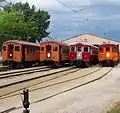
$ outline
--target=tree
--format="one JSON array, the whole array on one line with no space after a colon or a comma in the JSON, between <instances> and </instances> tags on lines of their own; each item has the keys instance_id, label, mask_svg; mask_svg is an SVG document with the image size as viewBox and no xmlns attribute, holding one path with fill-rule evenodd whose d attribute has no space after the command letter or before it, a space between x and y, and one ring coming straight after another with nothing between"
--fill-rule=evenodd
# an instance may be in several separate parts
<instances>
[{"instance_id":1,"label":"tree","mask_svg":"<svg viewBox=\"0 0 120 113\"><path fill-rule=\"evenodd\" d=\"M7 13L9 12L3 12L0 16L0 27L2 32L0 33L4 34L8 34L8 36L5 36L6 38L0 40L14 39L25 40L27 41L27 38L25 37L32 36L36 35L36 25L34 21L30 20L26 22L24 20L24 16L22 15L23 14L17 11L10 11L12 12Z\"/></svg>"},{"instance_id":2,"label":"tree","mask_svg":"<svg viewBox=\"0 0 120 113\"><path fill-rule=\"evenodd\" d=\"M13 39L18 39L28 41L35 42L36 40L36 39L40 42L41 40L49 35L49 32L47 32L48 26L49 28L50 20L49 22L50 16L48 13L48 12L41 10L36 10L36 7L33 5L31 8L30 5L26 2L27 3L22 3L20 2L15 4L11 4L9 5L4 7L4 12L0 14L0 30L4 33L6 32L8 35L15 36L10 38ZM7 39L9 39L8 37Z\"/></svg>"}]
</instances>

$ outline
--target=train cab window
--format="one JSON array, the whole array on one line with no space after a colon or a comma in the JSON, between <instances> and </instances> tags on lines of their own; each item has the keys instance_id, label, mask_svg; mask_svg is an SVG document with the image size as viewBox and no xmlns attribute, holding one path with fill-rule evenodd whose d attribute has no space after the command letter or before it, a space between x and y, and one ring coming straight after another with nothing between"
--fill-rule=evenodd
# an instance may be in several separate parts
<instances>
[{"instance_id":1,"label":"train cab window","mask_svg":"<svg viewBox=\"0 0 120 113\"><path fill-rule=\"evenodd\" d=\"M117 52L118 51L116 47L113 47L112 50L112 52Z\"/></svg>"},{"instance_id":2,"label":"train cab window","mask_svg":"<svg viewBox=\"0 0 120 113\"><path fill-rule=\"evenodd\" d=\"M103 52L103 48L99 48L99 52L103 53L101 52Z\"/></svg>"},{"instance_id":3,"label":"train cab window","mask_svg":"<svg viewBox=\"0 0 120 113\"><path fill-rule=\"evenodd\" d=\"M84 52L88 52L88 47L84 47Z\"/></svg>"},{"instance_id":4,"label":"train cab window","mask_svg":"<svg viewBox=\"0 0 120 113\"><path fill-rule=\"evenodd\" d=\"M71 47L71 52L75 52L75 47Z\"/></svg>"},{"instance_id":5,"label":"train cab window","mask_svg":"<svg viewBox=\"0 0 120 113\"><path fill-rule=\"evenodd\" d=\"M44 47L41 47L40 50L43 51L44 51Z\"/></svg>"},{"instance_id":6,"label":"train cab window","mask_svg":"<svg viewBox=\"0 0 120 113\"><path fill-rule=\"evenodd\" d=\"M19 46L15 46L15 51L20 51L20 47Z\"/></svg>"},{"instance_id":7,"label":"train cab window","mask_svg":"<svg viewBox=\"0 0 120 113\"><path fill-rule=\"evenodd\" d=\"M53 47L53 51L57 51L58 49L58 47Z\"/></svg>"},{"instance_id":8,"label":"train cab window","mask_svg":"<svg viewBox=\"0 0 120 113\"><path fill-rule=\"evenodd\" d=\"M6 51L6 46L3 46L3 51Z\"/></svg>"},{"instance_id":9,"label":"train cab window","mask_svg":"<svg viewBox=\"0 0 120 113\"><path fill-rule=\"evenodd\" d=\"M108 47L106 47L106 51L110 51L110 48Z\"/></svg>"},{"instance_id":10,"label":"train cab window","mask_svg":"<svg viewBox=\"0 0 120 113\"><path fill-rule=\"evenodd\" d=\"M81 52L82 48L80 47L78 47L78 52Z\"/></svg>"}]
</instances>

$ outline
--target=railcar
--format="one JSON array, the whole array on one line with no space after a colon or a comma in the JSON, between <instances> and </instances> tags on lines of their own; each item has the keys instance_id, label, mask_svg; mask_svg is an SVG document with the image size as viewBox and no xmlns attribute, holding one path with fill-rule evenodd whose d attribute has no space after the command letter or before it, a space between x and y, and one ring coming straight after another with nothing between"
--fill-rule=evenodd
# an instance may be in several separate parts
<instances>
[{"instance_id":1,"label":"railcar","mask_svg":"<svg viewBox=\"0 0 120 113\"><path fill-rule=\"evenodd\" d=\"M40 45L40 62L46 64L46 65L50 65L54 67L58 67L64 65L65 63L69 63L69 49L70 47L66 44L61 42L55 41L43 41L45 42L41 42Z\"/></svg>"},{"instance_id":2,"label":"railcar","mask_svg":"<svg viewBox=\"0 0 120 113\"><path fill-rule=\"evenodd\" d=\"M29 67L33 65L34 64L39 63L40 52L40 48L39 44L32 43L23 41L14 40L10 40L5 42L4 42L2 46L2 59L3 65L7 65L10 67L8 68L24 67Z\"/></svg>"},{"instance_id":3,"label":"railcar","mask_svg":"<svg viewBox=\"0 0 120 113\"><path fill-rule=\"evenodd\" d=\"M94 65L98 63L98 48L94 46L86 44L80 43L76 43L78 44L72 45L70 47L70 61L71 63L77 65L75 66L84 67L88 67L92 65Z\"/></svg>"},{"instance_id":4,"label":"railcar","mask_svg":"<svg viewBox=\"0 0 120 113\"><path fill-rule=\"evenodd\" d=\"M111 44L103 44L99 46L99 64L103 66L112 66L113 67L118 64L119 60L119 45Z\"/></svg>"}]
</instances>

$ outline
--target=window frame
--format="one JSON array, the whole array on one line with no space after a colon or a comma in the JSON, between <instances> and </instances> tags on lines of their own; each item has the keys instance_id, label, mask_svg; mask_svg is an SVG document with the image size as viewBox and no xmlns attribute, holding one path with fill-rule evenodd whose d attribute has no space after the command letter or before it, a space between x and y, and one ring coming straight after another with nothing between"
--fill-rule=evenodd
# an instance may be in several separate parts
<instances>
[{"instance_id":1,"label":"window frame","mask_svg":"<svg viewBox=\"0 0 120 113\"><path fill-rule=\"evenodd\" d=\"M44 51L44 47L40 47L40 51Z\"/></svg>"},{"instance_id":2,"label":"window frame","mask_svg":"<svg viewBox=\"0 0 120 113\"><path fill-rule=\"evenodd\" d=\"M53 46L53 51L58 51L58 47L57 46Z\"/></svg>"},{"instance_id":3,"label":"window frame","mask_svg":"<svg viewBox=\"0 0 120 113\"><path fill-rule=\"evenodd\" d=\"M82 47L79 47L77 47L77 52L78 52L82 52L82 51ZM79 48L81 49L80 51L79 50Z\"/></svg>"},{"instance_id":4,"label":"window frame","mask_svg":"<svg viewBox=\"0 0 120 113\"><path fill-rule=\"evenodd\" d=\"M71 47L71 52L76 52L75 51L75 48L76 47L72 46ZM72 49L73 47L74 49L74 51Z\"/></svg>"},{"instance_id":5,"label":"window frame","mask_svg":"<svg viewBox=\"0 0 120 113\"><path fill-rule=\"evenodd\" d=\"M15 52L19 52L20 50L20 46L15 46ZM16 50L16 48L17 48L17 49Z\"/></svg>"},{"instance_id":6,"label":"window frame","mask_svg":"<svg viewBox=\"0 0 120 113\"><path fill-rule=\"evenodd\" d=\"M89 48L88 47L84 47L84 52L89 52ZM87 51L85 51L85 48L87 48Z\"/></svg>"},{"instance_id":7,"label":"window frame","mask_svg":"<svg viewBox=\"0 0 120 113\"><path fill-rule=\"evenodd\" d=\"M118 48L116 47L112 47L112 52L113 52L118 52ZM113 49L117 49L114 51L113 50Z\"/></svg>"},{"instance_id":8,"label":"window frame","mask_svg":"<svg viewBox=\"0 0 120 113\"><path fill-rule=\"evenodd\" d=\"M100 47L99 50L100 53L103 53L104 52L104 48L102 47ZM102 49L102 50L101 51L101 49Z\"/></svg>"},{"instance_id":9,"label":"window frame","mask_svg":"<svg viewBox=\"0 0 120 113\"><path fill-rule=\"evenodd\" d=\"M4 51L6 51L6 46L3 46L2 49Z\"/></svg>"},{"instance_id":10,"label":"window frame","mask_svg":"<svg viewBox=\"0 0 120 113\"><path fill-rule=\"evenodd\" d=\"M109 52L110 50L110 47L107 47L105 48L106 52ZM107 50L108 48L109 50Z\"/></svg>"}]
</instances>

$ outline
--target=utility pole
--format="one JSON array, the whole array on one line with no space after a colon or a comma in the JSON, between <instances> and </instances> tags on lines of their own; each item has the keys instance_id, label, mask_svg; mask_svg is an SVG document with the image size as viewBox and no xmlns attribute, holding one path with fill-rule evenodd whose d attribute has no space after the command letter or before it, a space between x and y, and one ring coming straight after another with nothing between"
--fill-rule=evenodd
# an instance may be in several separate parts
<instances>
[{"instance_id":1,"label":"utility pole","mask_svg":"<svg viewBox=\"0 0 120 113\"><path fill-rule=\"evenodd\" d=\"M29 90L28 89L24 89L23 92L24 97L23 104L23 105L25 109L24 111L23 109L23 113L29 113L30 112L29 109L28 109L30 104L29 99Z\"/></svg>"}]
</instances>

